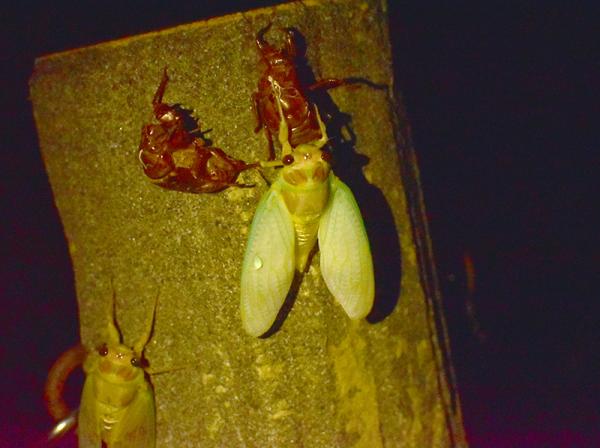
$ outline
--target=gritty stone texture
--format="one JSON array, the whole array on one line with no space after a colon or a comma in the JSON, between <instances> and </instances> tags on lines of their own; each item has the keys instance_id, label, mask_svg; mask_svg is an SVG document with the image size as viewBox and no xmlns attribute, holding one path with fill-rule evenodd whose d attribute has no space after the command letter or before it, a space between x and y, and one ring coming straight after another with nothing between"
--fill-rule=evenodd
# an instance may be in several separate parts
<instances>
[{"instance_id":1,"label":"gritty stone texture","mask_svg":"<svg viewBox=\"0 0 600 448\"><path fill-rule=\"evenodd\" d=\"M436 324L431 297L419 247L428 245L426 229L412 227L420 208L416 167L403 141L400 130L406 126L395 101L385 2L381 0L305 1L239 14L37 59L30 87L42 152L66 234L75 273L82 341L88 348L98 344L106 324L106 307L114 284L118 318L126 343L133 343L142 331L148 308L159 295L154 335L145 352L152 370L182 369L152 377L157 407L157 447L443 447L464 445L459 406L444 367L444 334ZM171 77L164 101L192 108L214 143L236 158L252 161L266 157L266 141L262 133L254 134L255 121L250 100L260 74L254 39L257 31L272 20L275 25L266 37L273 42L282 42L277 26L294 26L305 37L308 63L316 77L361 78L360 88L340 87L322 95L335 117L327 123L330 136L347 139L336 147L334 170L356 193L371 242L375 262L377 293L375 309L367 321L351 322L329 294L320 274L318 257L313 258L289 313L278 331L263 340L244 334L239 313L239 278L246 237L256 204L269 187L256 171L243 172L240 181L257 184L255 188L231 188L221 193L197 195L160 189L145 178L136 156L141 126L153 120L151 100L166 65Z\"/></svg>"}]
</instances>

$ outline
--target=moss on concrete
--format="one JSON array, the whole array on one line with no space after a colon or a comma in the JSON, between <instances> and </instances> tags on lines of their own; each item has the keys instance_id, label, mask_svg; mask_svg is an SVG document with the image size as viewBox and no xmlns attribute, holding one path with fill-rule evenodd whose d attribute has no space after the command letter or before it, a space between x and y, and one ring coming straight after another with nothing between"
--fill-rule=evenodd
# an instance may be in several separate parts
<instances>
[{"instance_id":1,"label":"moss on concrete","mask_svg":"<svg viewBox=\"0 0 600 448\"><path fill-rule=\"evenodd\" d=\"M441 447L463 444L459 409L454 395L449 389L430 301L421 274L419 253L410 211L420 205L411 203L406 188L419 188L403 165L414 162L399 159L400 129L404 124L392 95L393 83L385 4L384 0L302 1L271 9L239 14L37 59L30 87L42 152L63 223L75 272L83 344L98 344L113 279L118 317L126 343L136 340L143 327L143 318L158 292L160 297L153 339L145 352L154 371L188 364L190 368L152 377L156 393L158 446L339 447ZM350 119L355 142L340 149L338 174L354 189L372 242L378 283L376 309L368 321L351 322L329 294L320 275L317 256L301 284L295 301L281 329L265 340L248 337L242 330L238 309L240 268L248 227L259 199L268 187L256 171L243 172L242 181L257 184L256 188L229 189L221 193L196 195L164 190L151 184L143 175L136 156L142 124L152 121L151 99L166 65L172 78L164 100L193 108L204 129L214 129L208 136L230 155L248 161L264 158L267 144L263 134L255 134L250 98L260 74L254 42L255 32L271 20L278 26L295 26L306 38L308 60L316 76L355 77L370 81L357 89L337 88L328 93L340 112ZM361 171L361 154L370 158ZM277 41L275 31L268 38Z\"/></svg>"}]
</instances>

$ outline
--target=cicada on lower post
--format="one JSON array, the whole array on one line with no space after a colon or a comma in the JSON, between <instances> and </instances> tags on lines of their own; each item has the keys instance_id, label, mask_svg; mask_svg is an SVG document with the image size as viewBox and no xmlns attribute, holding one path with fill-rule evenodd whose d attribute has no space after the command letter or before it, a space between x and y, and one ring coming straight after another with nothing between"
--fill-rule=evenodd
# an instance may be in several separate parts
<instances>
[{"instance_id":1,"label":"cicada on lower post","mask_svg":"<svg viewBox=\"0 0 600 448\"><path fill-rule=\"evenodd\" d=\"M78 426L79 448L97 448L104 446L111 448L151 448L155 446L155 406L153 389L144 366L143 351L152 333L156 306L155 302L143 333L137 342L131 347L124 345L115 317L114 294L111 302L105 342L94 351L89 354L84 364L84 370L86 374L79 411Z\"/></svg>"},{"instance_id":2,"label":"cicada on lower post","mask_svg":"<svg viewBox=\"0 0 600 448\"><path fill-rule=\"evenodd\" d=\"M281 88L275 79L270 80L280 115L278 136L282 149L281 161L263 162L262 166L283 166L277 178L260 201L251 225L242 269L241 284L241 316L244 329L252 336L261 336L271 328L291 286L295 270L304 271L313 248L318 238L320 253L320 268L328 289L352 320L366 317L372 307L374 299L374 281L373 264L368 239L359 208L351 191L331 170L329 153L322 150L329 138L316 106L315 110L321 137L315 141L300 144L293 148L289 140L288 124L284 118L281 103Z\"/></svg>"}]
</instances>

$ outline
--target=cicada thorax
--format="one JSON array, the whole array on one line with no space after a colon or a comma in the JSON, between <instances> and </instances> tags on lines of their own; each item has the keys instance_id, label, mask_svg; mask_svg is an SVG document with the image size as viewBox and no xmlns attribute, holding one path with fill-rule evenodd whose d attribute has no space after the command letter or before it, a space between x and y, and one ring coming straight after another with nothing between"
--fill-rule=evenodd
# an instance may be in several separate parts
<instances>
[{"instance_id":1,"label":"cicada thorax","mask_svg":"<svg viewBox=\"0 0 600 448\"><path fill-rule=\"evenodd\" d=\"M127 408L134 400L139 392L138 381L133 380L128 380L113 384L107 376L99 374L94 376L93 380L97 403L100 407L99 417L105 420L110 418L111 414Z\"/></svg>"},{"instance_id":2,"label":"cicada thorax","mask_svg":"<svg viewBox=\"0 0 600 448\"><path fill-rule=\"evenodd\" d=\"M320 219L329 201L330 191L330 185L329 178L331 170L329 163L323 156L324 152L320 149L319 144L308 143L300 145L283 157L283 166L279 179L279 187L286 206L291 215L296 235L296 269L301 272L305 270L306 264L317 239Z\"/></svg>"},{"instance_id":3,"label":"cicada thorax","mask_svg":"<svg viewBox=\"0 0 600 448\"><path fill-rule=\"evenodd\" d=\"M92 366L88 369L93 376L95 397L98 403L107 406L115 411L128 406L135 398L145 380L145 374L141 362L141 355L136 353L129 347L120 344L109 347L105 345L100 347L92 362Z\"/></svg>"},{"instance_id":4,"label":"cicada thorax","mask_svg":"<svg viewBox=\"0 0 600 448\"><path fill-rule=\"evenodd\" d=\"M320 219L329 200L329 182L323 182L307 187L302 188L295 187L291 188L289 184L282 183L281 190L282 196L288 210L290 212L296 236L295 241L295 265L297 270L301 272L304 271L311 252L317 240Z\"/></svg>"}]
</instances>

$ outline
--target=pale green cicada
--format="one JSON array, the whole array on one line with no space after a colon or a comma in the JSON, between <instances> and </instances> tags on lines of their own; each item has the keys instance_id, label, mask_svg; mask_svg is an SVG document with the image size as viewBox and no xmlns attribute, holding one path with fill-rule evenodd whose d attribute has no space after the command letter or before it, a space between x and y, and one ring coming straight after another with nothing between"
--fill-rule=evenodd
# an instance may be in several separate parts
<instances>
[{"instance_id":1,"label":"pale green cicada","mask_svg":"<svg viewBox=\"0 0 600 448\"><path fill-rule=\"evenodd\" d=\"M107 340L96 351L89 354L84 364L84 370L86 374L79 411L78 426L78 439L80 448L97 448L104 446L111 448L151 448L155 446L155 406L153 389L143 365L143 351L152 333L156 301L144 332L136 343L131 347L124 345L114 317L114 295L111 304L106 333Z\"/></svg>"},{"instance_id":2,"label":"pale green cicada","mask_svg":"<svg viewBox=\"0 0 600 448\"><path fill-rule=\"evenodd\" d=\"M374 279L373 266L369 243L359 208L351 191L331 170L328 154L321 150L328 140L326 129L315 105L316 114L321 134L320 139L292 147L289 141L289 131L281 106L281 88L274 79L270 79L280 114L279 139L282 149L281 161L265 162L261 166L282 166L278 177L260 201L251 225L242 269L241 284L241 316L244 329L252 336L261 336L271 328L287 295L292 283L295 269L303 273L311 252L317 240L319 244L321 273L329 290L351 319L360 319L366 317L372 307L374 299Z\"/></svg>"}]
</instances>

